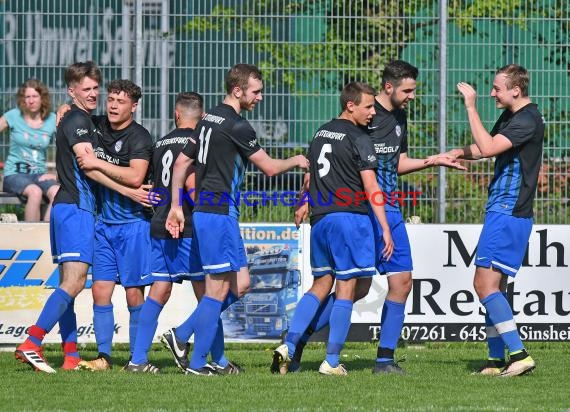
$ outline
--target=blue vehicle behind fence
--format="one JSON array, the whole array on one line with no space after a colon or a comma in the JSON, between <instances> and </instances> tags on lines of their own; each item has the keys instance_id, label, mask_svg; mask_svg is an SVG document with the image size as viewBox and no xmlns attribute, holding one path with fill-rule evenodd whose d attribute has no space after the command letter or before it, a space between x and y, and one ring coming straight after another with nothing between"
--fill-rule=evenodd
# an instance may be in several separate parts
<instances>
[{"instance_id":1,"label":"blue vehicle behind fence","mask_svg":"<svg viewBox=\"0 0 570 412\"><path fill-rule=\"evenodd\" d=\"M252 258L250 269L251 280L250 284L251 290L243 299L245 311L245 331L247 335L259 337L280 337L283 331L289 327L289 323L298 300L300 281L300 274L298 262L298 248L291 249L285 248L273 248L255 253Z\"/></svg>"}]
</instances>

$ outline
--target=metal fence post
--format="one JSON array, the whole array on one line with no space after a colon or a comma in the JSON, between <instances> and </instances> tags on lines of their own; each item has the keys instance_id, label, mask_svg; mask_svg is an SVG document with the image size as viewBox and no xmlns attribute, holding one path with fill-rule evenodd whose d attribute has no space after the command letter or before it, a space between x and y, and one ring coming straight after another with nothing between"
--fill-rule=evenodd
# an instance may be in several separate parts
<instances>
[{"instance_id":1,"label":"metal fence post","mask_svg":"<svg viewBox=\"0 0 570 412\"><path fill-rule=\"evenodd\" d=\"M439 109L438 118L439 130L438 134L439 146L439 152L443 152L447 150L446 134L447 128L447 117L446 112L447 106L446 102L447 98L447 93L446 89L447 85L447 0L439 0L440 15L439 24ZM438 202L438 223L445 223L446 217L445 213L446 205L446 167L438 167L438 186L437 190Z\"/></svg>"}]
</instances>

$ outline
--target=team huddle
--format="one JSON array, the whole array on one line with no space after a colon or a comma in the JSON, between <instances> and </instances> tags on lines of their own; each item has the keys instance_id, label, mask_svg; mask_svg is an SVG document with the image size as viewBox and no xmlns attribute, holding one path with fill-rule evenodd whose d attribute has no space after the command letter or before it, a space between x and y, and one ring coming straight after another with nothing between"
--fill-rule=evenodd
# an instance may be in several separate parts
<instances>
[{"instance_id":1,"label":"team huddle","mask_svg":"<svg viewBox=\"0 0 570 412\"><path fill-rule=\"evenodd\" d=\"M244 370L225 357L222 312L249 291L250 282L246 254L239 228L239 201L235 200L250 162L269 177L300 167L306 171L295 213L296 225L311 217L310 256L313 284L298 303L283 344L274 350L270 371L283 374L300 370L302 352L312 333L330 325L326 355L318 371L325 375L347 375L347 369L340 361L340 354L348 334L353 304L367 295L376 272L388 277L388 292L381 311L381 332L373 373L405 373L393 357L405 319L405 304L412 287L412 264L410 244L398 202L369 202L374 193L397 191L397 176L436 166L465 170L462 160L496 157L495 174L490 186L485 220L476 255L475 289L484 308L489 352L486 364L477 372L484 375L515 376L534 370L535 362L525 350L505 294L507 276L514 277L521 265L532 226L532 206L541 160L544 126L542 117L528 96L528 73L520 66L510 65L497 70L491 95L503 113L490 133L485 130L475 107L476 92L467 82L456 85L464 100L474 144L421 159L408 158L406 106L415 98L417 68L397 59L384 67L380 92L364 82L349 82L340 93L341 115L318 128L306 154L275 160L262 149L250 123L240 115L243 110L250 111L262 100L263 81L261 71L253 65L237 64L227 72L224 102L204 113L202 96L193 92L179 93L174 104L176 129L153 144L150 134L132 118L143 92L129 80L112 80L107 87L106 115L94 117L102 74L93 62L71 64L64 76L73 105L58 112L56 168L61 186L53 203L50 224L51 251L60 271L60 286L50 295L36 323L28 329L28 338L16 348L15 357L40 371L55 373L42 354L42 339L59 322L64 358L62 369L110 370L114 321L112 295L117 282L125 288L129 313L130 359L124 371L158 374L159 370L147 357L157 328L159 315L169 298L173 283L190 280L199 305L185 321L159 336L182 372L195 375L237 374ZM96 360L81 360L77 348L77 325L73 299L84 289L88 268L92 266L93 322L98 350ZM193 204L181 198L181 193L211 193L212 201ZM169 193L170 201L150 204L149 189L157 193ZM329 201L317 204L303 201L308 193L313 200L329 194ZM340 189L352 202L339 202L336 197ZM145 300L144 289L148 284L150 288ZM194 334L191 355L189 341Z\"/></svg>"}]
</instances>

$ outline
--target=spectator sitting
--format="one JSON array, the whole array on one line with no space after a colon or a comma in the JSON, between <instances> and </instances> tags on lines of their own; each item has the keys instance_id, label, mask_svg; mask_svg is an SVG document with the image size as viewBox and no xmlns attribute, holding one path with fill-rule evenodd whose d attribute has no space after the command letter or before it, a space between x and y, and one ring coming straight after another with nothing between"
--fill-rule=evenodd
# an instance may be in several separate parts
<instances>
[{"instance_id":1,"label":"spectator sitting","mask_svg":"<svg viewBox=\"0 0 570 412\"><path fill-rule=\"evenodd\" d=\"M55 114L51 112L51 105L48 88L37 79L28 79L20 87L17 93L17 107L6 112L0 118L0 132L10 128L9 152L4 167L4 191L14 193L21 197L26 198L25 215L25 221L40 221L41 213L41 204L44 196L49 203L44 216L43 221L49 221L52 202L59 188L55 174L46 173L46 151L53 139L56 131Z\"/></svg>"}]
</instances>

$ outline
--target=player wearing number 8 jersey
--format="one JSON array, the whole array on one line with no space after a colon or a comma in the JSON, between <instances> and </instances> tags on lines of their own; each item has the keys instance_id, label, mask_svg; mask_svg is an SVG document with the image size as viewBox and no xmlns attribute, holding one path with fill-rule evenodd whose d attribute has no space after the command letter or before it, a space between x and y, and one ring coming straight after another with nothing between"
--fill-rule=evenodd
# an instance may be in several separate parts
<instances>
[{"instance_id":1,"label":"player wearing number 8 jersey","mask_svg":"<svg viewBox=\"0 0 570 412\"><path fill-rule=\"evenodd\" d=\"M165 223L170 207L170 202L166 195L171 192L172 172L175 160L186 144L194 144L194 140L190 137L203 112L203 98L198 93L178 93L175 104L175 129L154 143L152 159L153 192L163 197L160 199L154 198L154 213L150 224L151 244L151 272L150 279L153 283L142 307L132 358L125 370L131 372L158 373L159 369L148 362L148 353L158 325L158 318L171 293L173 282L180 283L184 280L190 280L198 298L203 294L203 277L198 260L190 255L192 238L191 202L183 202L185 216L185 229L180 239L173 239L165 228ZM187 186L194 187L194 173L187 178ZM184 340L183 351L187 348Z\"/></svg>"},{"instance_id":2,"label":"player wearing number 8 jersey","mask_svg":"<svg viewBox=\"0 0 570 412\"><path fill-rule=\"evenodd\" d=\"M218 329L218 319L222 309L237 299L236 294L249 289L249 275L245 251L238 224L239 208L235 197L242 182L249 160L268 176L283 173L295 167L308 167L305 156L295 156L285 160L273 159L259 146L254 129L240 114L242 110L251 111L262 99L262 74L256 66L245 64L237 64L230 69L226 77L226 96L221 104L208 111L197 126L193 136L197 146L187 145L177 160L173 171L172 204L166 226L175 238L184 228L184 218L179 202L178 190L182 186L190 164L195 160L197 195L199 199L194 209L193 220L194 239L206 277L206 292L194 313L196 317L194 350L188 373L209 374L206 365L206 357ZM230 294L230 282L233 286Z\"/></svg>"}]
</instances>

